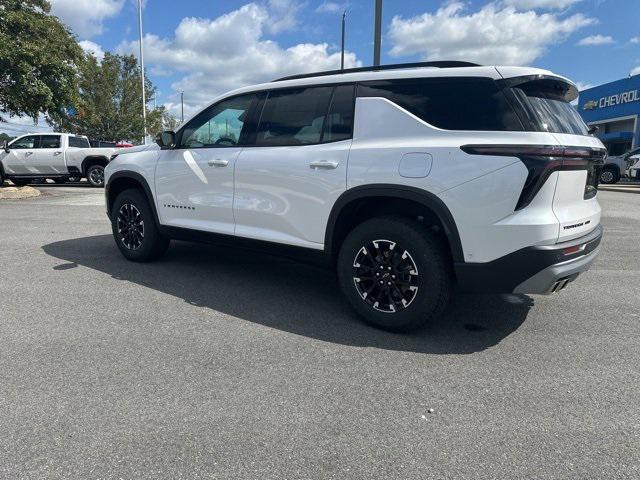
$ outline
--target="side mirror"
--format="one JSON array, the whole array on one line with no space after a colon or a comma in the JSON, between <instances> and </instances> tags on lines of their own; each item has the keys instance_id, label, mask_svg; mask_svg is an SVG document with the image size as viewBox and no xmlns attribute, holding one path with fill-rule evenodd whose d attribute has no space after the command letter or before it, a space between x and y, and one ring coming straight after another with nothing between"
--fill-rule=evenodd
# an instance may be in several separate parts
<instances>
[{"instance_id":1,"label":"side mirror","mask_svg":"<svg viewBox=\"0 0 640 480\"><path fill-rule=\"evenodd\" d=\"M2 149L7 153L9 153L10 149L9 149L7 140L3 140L2 143Z\"/></svg>"},{"instance_id":2,"label":"side mirror","mask_svg":"<svg viewBox=\"0 0 640 480\"><path fill-rule=\"evenodd\" d=\"M158 134L157 133L155 140L158 145L162 148L171 148L175 146L176 140L176 136L175 132L171 131L164 131Z\"/></svg>"},{"instance_id":3,"label":"side mirror","mask_svg":"<svg viewBox=\"0 0 640 480\"><path fill-rule=\"evenodd\" d=\"M593 126L589 126L588 133L589 135L593 135L599 131L599 127L596 125L591 125Z\"/></svg>"}]
</instances>

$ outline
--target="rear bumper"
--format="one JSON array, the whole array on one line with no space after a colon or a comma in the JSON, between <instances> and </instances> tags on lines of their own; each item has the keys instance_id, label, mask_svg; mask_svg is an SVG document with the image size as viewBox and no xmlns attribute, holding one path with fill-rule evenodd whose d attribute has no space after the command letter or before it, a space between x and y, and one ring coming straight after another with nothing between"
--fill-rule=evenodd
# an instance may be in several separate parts
<instances>
[{"instance_id":1,"label":"rear bumper","mask_svg":"<svg viewBox=\"0 0 640 480\"><path fill-rule=\"evenodd\" d=\"M573 240L552 245L527 247L488 263L459 263L454 266L460 290L467 292L486 293L521 293L546 294L559 291L589 268L599 253L599 246L604 232L601 225L585 236Z\"/></svg>"}]
</instances>

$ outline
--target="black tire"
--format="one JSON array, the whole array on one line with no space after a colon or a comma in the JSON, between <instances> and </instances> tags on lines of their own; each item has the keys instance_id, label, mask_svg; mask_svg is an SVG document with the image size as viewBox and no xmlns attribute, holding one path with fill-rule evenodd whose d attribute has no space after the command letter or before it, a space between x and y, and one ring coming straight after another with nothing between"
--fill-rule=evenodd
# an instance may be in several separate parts
<instances>
[{"instance_id":1,"label":"black tire","mask_svg":"<svg viewBox=\"0 0 640 480\"><path fill-rule=\"evenodd\" d=\"M4 173L0 165L0 187L2 187L4 185L5 177Z\"/></svg>"},{"instance_id":2,"label":"black tire","mask_svg":"<svg viewBox=\"0 0 640 480\"><path fill-rule=\"evenodd\" d=\"M379 217L364 222L353 229L342 244L337 261L338 278L342 291L353 308L367 322L382 329L399 332L405 332L423 327L432 319L442 313L448 304L452 288L451 259L441 241L418 222L400 217ZM374 302L384 297L382 288L393 292L386 301ZM390 287L378 287L379 279L393 282ZM378 263L374 260L376 256L384 261ZM375 256L367 251L377 252ZM385 250L390 257L384 257ZM388 278L395 272L393 279ZM382 266L380 273L376 270ZM415 268L414 274L409 273ZM370 296L366 291L370 289Z\"/></svg>"},{"instance_id":3,"label":"black tire","mask_svg":"<svg viewBox=\"0 0 640 480\"><path fill-rule=\"evenodd\" d=\"M86 169L86 177L90 185L94 187L104 187L104 166L100 165L92 165Z\"/></svg>"},{"instance_id":4,"label":"black tire","mask_svg":"<svg viewBox=\"0 0 640 480\"><path fill-rule=\"evenodd\" d=\"M25 186L31 183L32 183L32 179L11 179L12 183L16 186L20 187L21 186Z\"/></svg>"},{"instance_id":5,"label":"black tire","mask_svg":"<svg viewBox=\"0 0 640 480\"><path fill-rule=\"evenodd\" d=\"M613 184L617 183L620 179L620 174L617 168L613 167L605 167L602 171L600 177L600 183L607 184Z\"/></svg>"},{"instance_id":6,"label":"black tire","mask_svg":"<svg viewBox=\"0 0 640 480\"><path fill-rule=\"evenodd\" d=\"M122 253L128 260L139 262L148 262L160 258L166 251L170 243L170 239L162 235L158 229L153 212L146 197L139 189L128 189L119 194L114 202L111 215L112 230L115 242ZM123 234L126 228L129 228L128 233L133 229L138 229L138 234ZM137 219L142 220L142 236L140 236L139 223ZM131 219L132 223L127 222Z\"/></svg>"}]
</instances>

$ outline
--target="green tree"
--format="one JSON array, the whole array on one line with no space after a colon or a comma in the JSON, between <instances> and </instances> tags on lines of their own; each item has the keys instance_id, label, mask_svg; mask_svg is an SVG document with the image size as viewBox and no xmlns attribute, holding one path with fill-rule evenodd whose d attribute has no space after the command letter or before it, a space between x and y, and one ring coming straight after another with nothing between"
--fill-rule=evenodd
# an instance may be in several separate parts
<instances>
[{"instance_id":1,"label":"green tree","mask_svg":"<svg viewBox=\"0 0 640 480\"><path fill-rule=\"evenodd\" d=\"M87 136L97 140L121 140L140 141L144 135L144 126L141 107L142 93L140 71L136 58L132 55L121 55L106 53L100 63L93 56L88 55L79 76L79 98L77 111L57 118L52 122L55 127ZM147 112L148 124L148 133L155 134L154 129L162 130L162 123L166 113L163 106ZM145 87L148 99L155 95L155 88L149 79L145 77Z\"/></svg>"},{"instance_id":2,"label":"green tree","mask_svg":"<svg viewBox=\"0 0 640 480\"><path fill-rule=\"evenodd\" d=\"M50 15L50 6L47 0L0 0L0 114L21 116L26 115L36 119L41 112L51 118L56 118L63 109L75 104L77 97L77 71L83 60L82 50L76 42L71 33L55 16Z\"/></svg>"}]
</instances>

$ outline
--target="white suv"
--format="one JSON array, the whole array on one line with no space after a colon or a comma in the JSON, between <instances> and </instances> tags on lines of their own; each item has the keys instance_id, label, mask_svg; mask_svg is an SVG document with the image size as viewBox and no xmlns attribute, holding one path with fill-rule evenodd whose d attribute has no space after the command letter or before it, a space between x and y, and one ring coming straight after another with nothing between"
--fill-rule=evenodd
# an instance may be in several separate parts
<instances>
[{"instance_id":1,"label":"white suv","mask_svg":"<svg viewBox=\"0 0 640 480\"><path fill-rule=\"evenodd\" d=\"M106 204L117 246L130 261L149 261L163 255L171 239L212 240L233 236L322 251L335 266L343 293L356 311L370 323L391 330L408 330L420 326L444 309L455 286L461 291L488 292L547 293L558 291L589 267L598 253L602 232L596 186L606 152L601 142L592 135L570 103L578 94L572 82L545 70L520 67L489 67L460 62L430 62L299 75L236 90L221 97L190 120L177 132L162 132L155 145L133 152L122 151L106 168Z\"/></svg>"}]
</instances>

